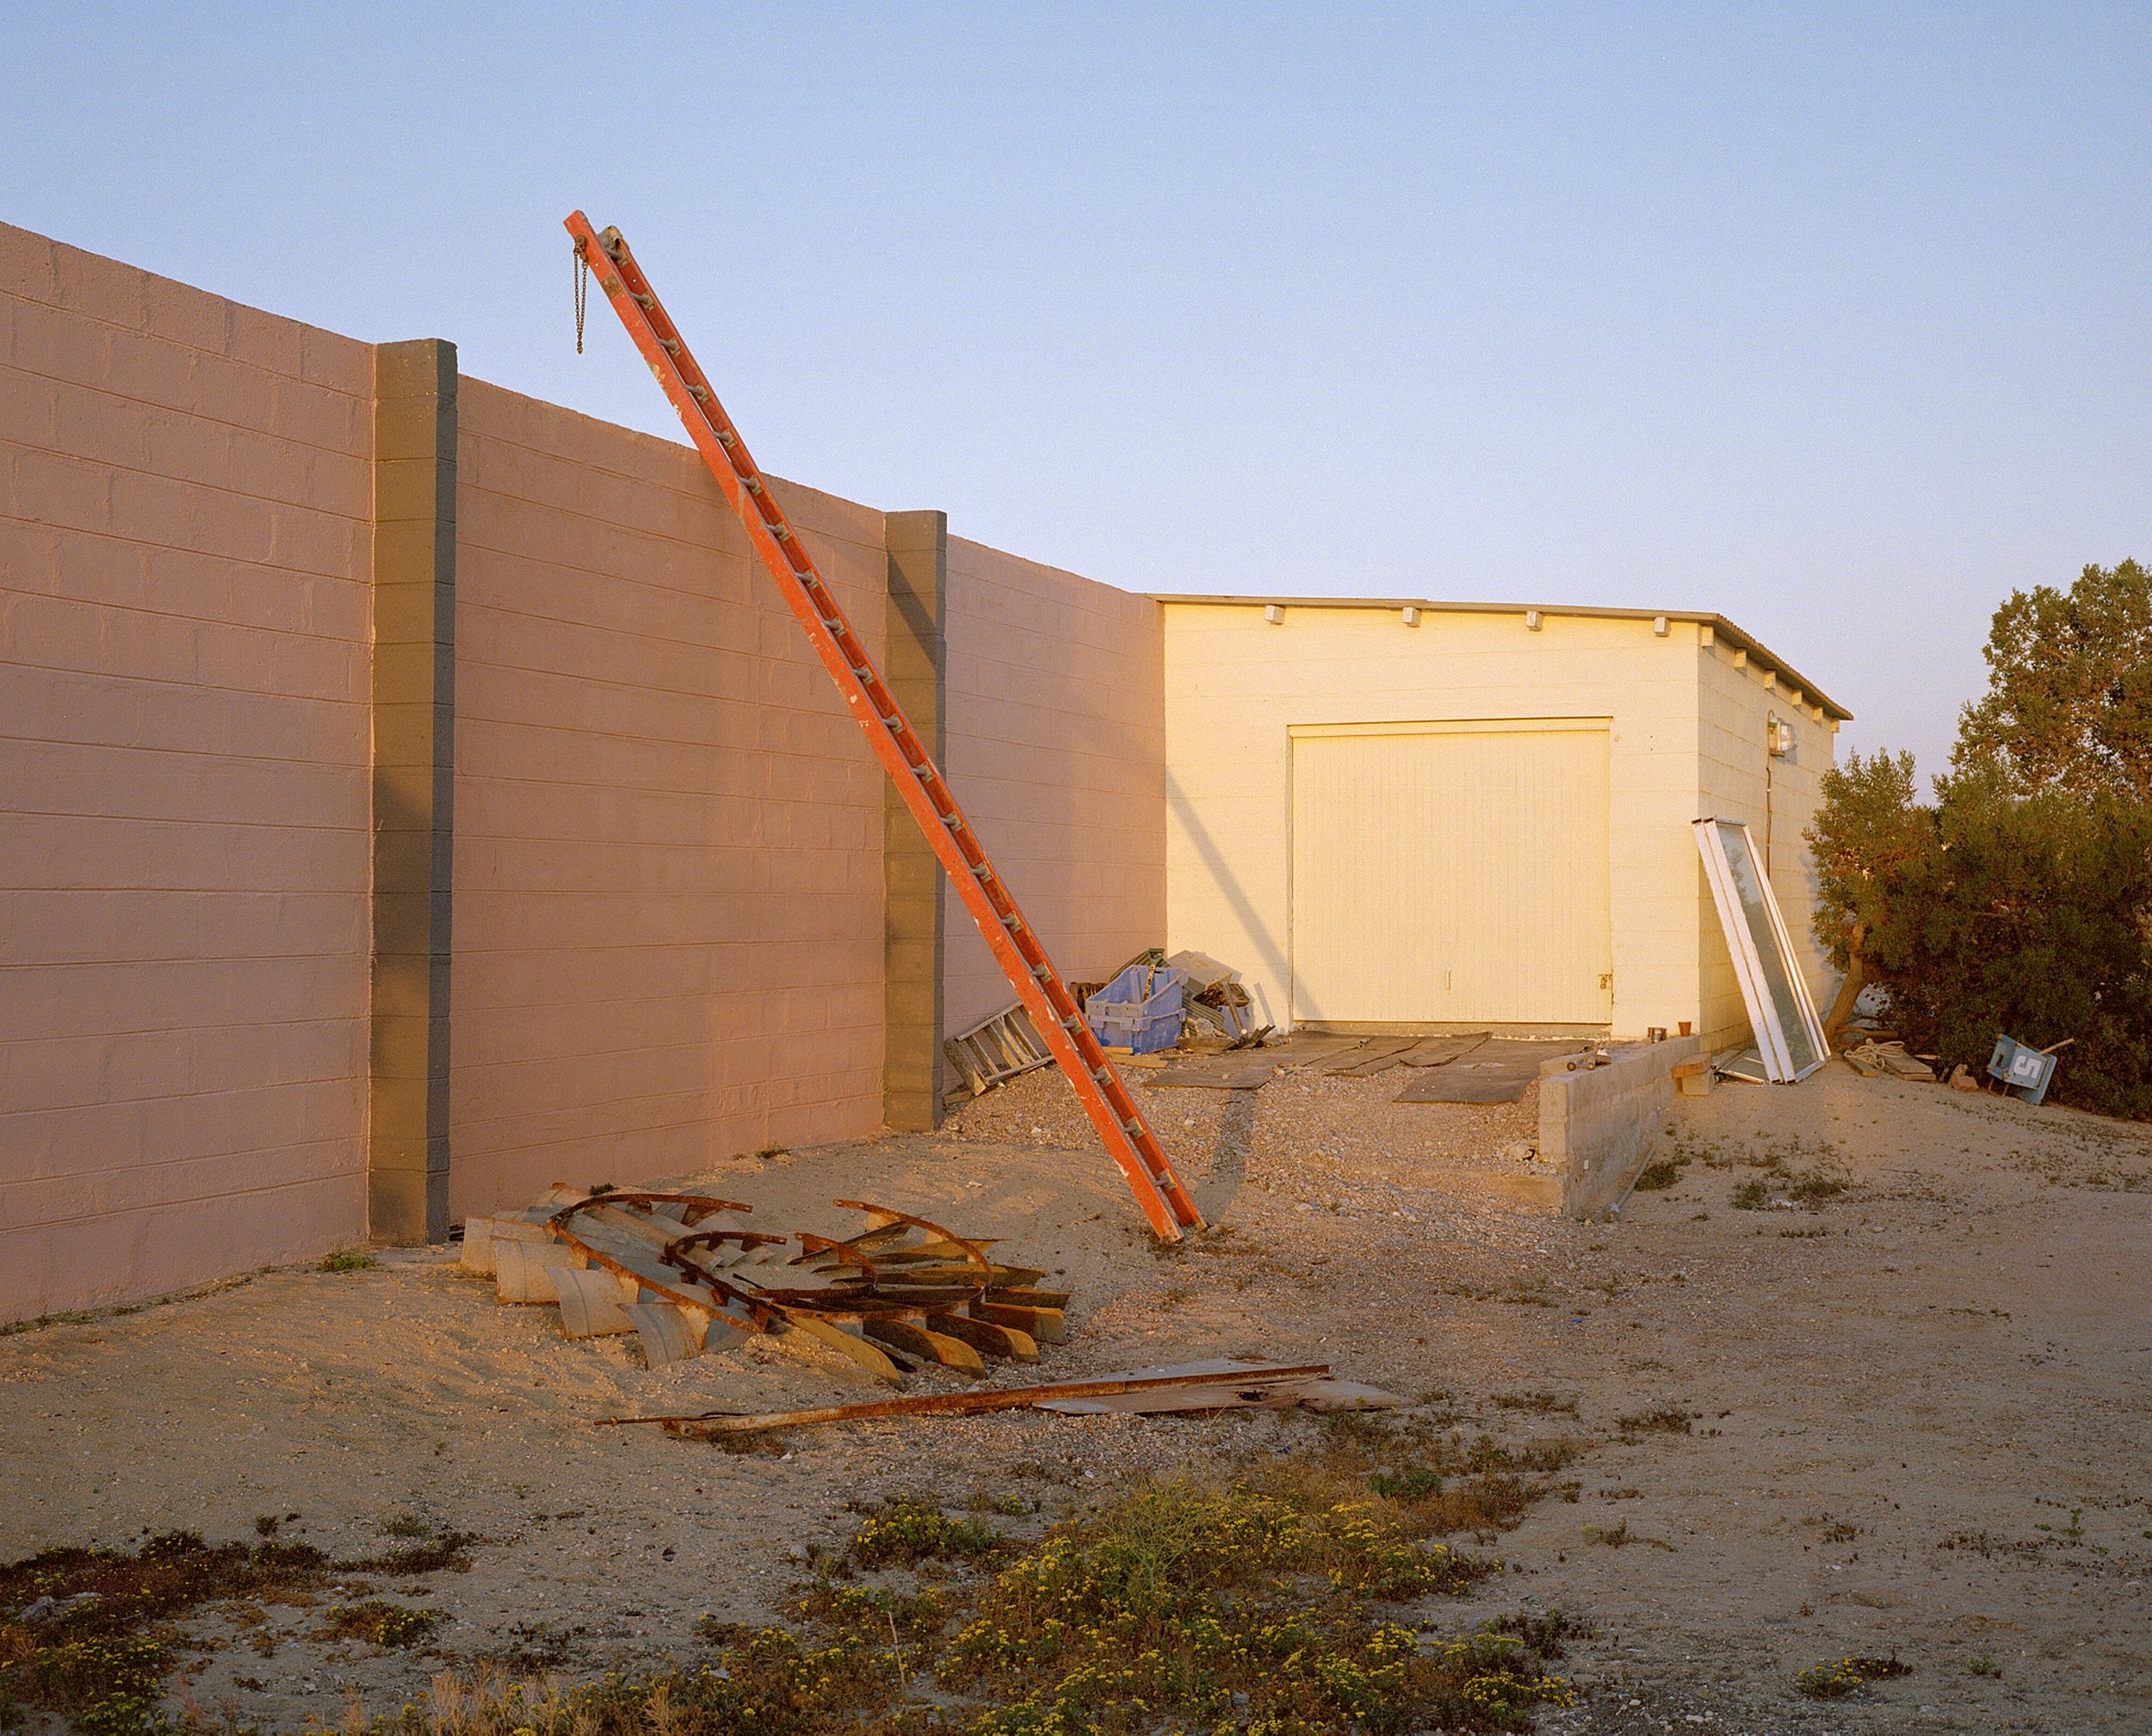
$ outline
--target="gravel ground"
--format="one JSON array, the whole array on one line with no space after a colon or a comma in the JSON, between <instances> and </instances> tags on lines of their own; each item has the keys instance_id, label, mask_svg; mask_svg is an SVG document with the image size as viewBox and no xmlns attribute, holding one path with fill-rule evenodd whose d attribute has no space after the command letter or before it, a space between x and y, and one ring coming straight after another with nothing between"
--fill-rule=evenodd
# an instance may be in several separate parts
<instances>
[{"instance_id":1,"label":"gravel ground","mask_svg":"<svg viewBox=\"0 0 2152 1736\"><path fill-rule=\"evenodd\" d=\"M1537 1106L1398 1105L1402 1072L1353 1080L1287 1071L1258 1092L1147 1090L1147 1109L1214 1226L1179 1251L1158 1253L1057 1075L1038 1072L968 1106L944 1131L723 1164L696 1177L788 1228L847 1226L832 1196L879 1198L993 1236L1074 1291L1071 1341L1008 1382L1223 1354L1326 1361L1502 1438L1582 1437L1578 1502L1545 1501L1497 1546L1509 1570L1429 1614L1460 1629L1495 1611L1559 1605L1596 1627L1565 1663L1581 1699L1542 1730L2143 1732L2152 1728L2152 1338L2143 1276L2152 1241L2152 1138L2091 1117L1854 1075L1837 1065L1794 1089L1731 1086L1676 1106L1669 1148L1689 1155L1673 1187L1636 1195L1616 1225L1576 1225L1524 1206L1501 1184L1529 1171ZM1300 1413L1144 1419L1012 1414L795 1431L772 1454L730 1454L647 1430L591 1428L602 1416L825 1403L877 1395L823 1352L769 1341L652 1373L625 1341L564 1342L552 1309L504 1307L436 1251L348 1274L280 1270L209 1295L0 1338L0 1554L187 1527L214 1539L252 1536L257 1515L343 1555L368 1553L413 1518L479 1533L469 1569L373 1589L444 1616L432 1645L410 1653L307 1638L321 1611L300 1602L204 1616L187 1696L277 1728L400 1704L440 1669L488 1661L590 1674L696 1659L696 1617L765 1616L810 1547L836 1545L856 1523L845 1501L923 1491L953 1506L1023 1494L1034 1528L1143 1473L1296 1450L1325 1426ZM1834 1703L1801 1699L1792 1677L1819 1661L1896 1650L1914 1672ZM1667 1411L1689 1430L1622 1427Z\"/></svg>"}]
</instances>

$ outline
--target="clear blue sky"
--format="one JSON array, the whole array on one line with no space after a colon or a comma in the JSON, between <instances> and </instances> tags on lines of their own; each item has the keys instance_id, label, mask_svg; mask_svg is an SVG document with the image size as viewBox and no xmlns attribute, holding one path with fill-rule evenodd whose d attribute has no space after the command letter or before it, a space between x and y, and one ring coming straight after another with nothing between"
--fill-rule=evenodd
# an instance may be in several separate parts
<instances>
[{"instance_id":1,"label":"clear blue sky","mask_svg":"<svg viewBox=\"0 0 2152 1736\"><path fill-rule=\"evenodd\" d=\"M882 508L946 507L955 531L1135 589L1404 595L1716 609L1735 617L1859 715L1840 746L1910 745L1932 769L1946 751L1994 604L2011 589L2152 551L2152 8L2138 5L796 7L52 5L7 8L0 218L362 338L452 337L467 373L657 432L678 430L608 314L573 355L566 210L623 227L766 465Z\"/></svg>"}]
</instances>

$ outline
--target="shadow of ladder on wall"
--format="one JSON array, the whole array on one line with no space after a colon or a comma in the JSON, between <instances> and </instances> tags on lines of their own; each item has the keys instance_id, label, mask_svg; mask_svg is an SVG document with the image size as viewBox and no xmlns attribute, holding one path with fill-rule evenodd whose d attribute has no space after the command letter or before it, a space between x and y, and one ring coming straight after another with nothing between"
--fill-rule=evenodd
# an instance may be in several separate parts
<instances>
[{"instance_id":1,"label":"shadow of ladder on wall","mask_svg":"<svg viewBox=\"0 0 2152 1736\"><path fill-rule=\"evenodd\" d=\"M1057 1060L1156 1235L1168 1241L1203 1223L1200 1213L959 807L949 786L769 489L758 466L616 229L597 232L579 210L566 219L579 268L592 272L745 529L749 540L973 917L1054 1060Z\"/></svg>"}]
</instances>

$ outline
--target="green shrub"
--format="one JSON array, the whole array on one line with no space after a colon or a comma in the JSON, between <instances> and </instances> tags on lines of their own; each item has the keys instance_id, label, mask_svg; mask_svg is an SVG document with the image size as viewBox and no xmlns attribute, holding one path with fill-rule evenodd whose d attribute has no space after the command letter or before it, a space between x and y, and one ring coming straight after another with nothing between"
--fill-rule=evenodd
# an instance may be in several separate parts
<instances>
[{"instance_id":1,"label":"green shrub","mask_svg":"<svg viewBox=\"0 0 2152 1736\"><path fill-rule=\"evenodd\" d=\"M1804 1696L1819 1699L1844 1697L1856 1692L1868 1681L1901 1677L1912 1673L1912 1666L1901 1661L1894 1651L1889 1657L1851 1656L1811 1667L1798 1673L1795 1684Z\"/></svg>"},{"instance_id":2,"label":"green shrub","mask_svg":"<svg viewBox=\"0 0 2152 1736\"><path fill-rule=\"evenodd\" d=\"M911 1566L924 1560L980 1559L993 1555L1003 1547L1003 1539L990 1528L974 1520L951 1521L935 1504L909 1498L890 1502L869 1517L852 1545L853 1557L867 1566Z\"/></svg>"},{"instance_id":3,"label":"green shrub","mask_svg":"<svg viewBox=\"0 0 2152 1736\"><path fill-rule=\"evenodd\" d=\"M1894 1023L1913 1050L1940 1055L1943 1067L1982 1069L2000 1033L2040 1047L2073 1038L2050 1093L2059 1101L2112 1115L2152 1119L2152 810L2107 794L2081 796L2050 790L2020 796L2002 787L1991 772L1942 779L1935 806L1919 810L1928 847L1880 868L1862 901L1871 915L1863 950L1868 973L1889 991ZM1826 810L1840 795L1832 775L1826 777Z\"/></svg>"},{"instance_id":4,"label":"green shrub","mask_svg":"<svg viewBox=\"0 0 2152 1736\"><path fill-rule=\"evenodd\" d=\"M2152 1119L2152 574L2128 560L2112 570L2089 566L2067 592L2045 586L2014 595L1996 612L1987 649L1990 691L1963 713L1951 774L1938 780L1933 802L1920 801L1911 755L1856 757L1823 774L1821 804L1809 834L1818 879L1815 931L1839 966L1856 965L1890 993L1893 1022L1914 1050L1982 1072L1999 1034L2042 1048L2070 1038L2049 1095L2057 1101L2112 1115Z\"/></svg>"}]
</instances>

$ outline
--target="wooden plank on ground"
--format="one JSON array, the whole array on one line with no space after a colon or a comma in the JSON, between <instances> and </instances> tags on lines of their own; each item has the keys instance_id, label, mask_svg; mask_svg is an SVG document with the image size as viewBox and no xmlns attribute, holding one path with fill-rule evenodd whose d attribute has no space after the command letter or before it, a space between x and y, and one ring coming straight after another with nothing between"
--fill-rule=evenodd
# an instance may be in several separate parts
<instances>
[{"instance_id":1,"label":"wooden plank on ground","mask_svg":"<svg viewBox=\"0 0 2152 1736\"><path fill-rule=\"evenodd\" d=\"M1369 1040L1361 1049L1343 1056L1324 1070L1333 1076L1367 1077L1400 1064L1400 1059L1405 1052L1416 1047L1421 1040L1418 1035L1398 1037L1381 1037Z\"/></svg>"},{"instance_id":2,"label":"wooden plank on ground","mask_svg":"<svg viewBox=\"0 0 2152 1736\"><path fill-rule=\"evenodd\" d=\"M1582 1052L1592 1046L1583 1040L1531 1040L1492 1039L1467 1055L1440 1066L1418 1070L1412 1082L1397 1096L1396 1102L1487 1104L1515 1103L1539 1077L1541 1066L1547 1060Z\"/></svg>"},{"instance_id":3,"label":"wooden plank on ground","mask_svg":"<svg viewBox=\"0 0 2152 1736\"><path fill-rule=\"evenodd\" d=\"M1408 1067L1426 1067L1444 1066L1476 1050L1490 1040L1491 1032L1433 1035L1425 1038L1399 1057L1401 1063Z\"/></svg>"},{"instance_id":4,"label":"wooden plank on ground","mask_svg":"<svg viewBox=\"0 0 2152 1736\"><path fill-rule=\"evenodd\" d=\"M1142 1083L1152 1088L1204 1088L1231 1090L1257 1090L1269 1083L1280 1066L1277 1057L1260 1052L1240 1052L1181 1059Z\"/></svg>"}]
</instances>

